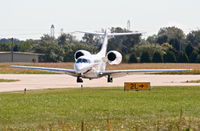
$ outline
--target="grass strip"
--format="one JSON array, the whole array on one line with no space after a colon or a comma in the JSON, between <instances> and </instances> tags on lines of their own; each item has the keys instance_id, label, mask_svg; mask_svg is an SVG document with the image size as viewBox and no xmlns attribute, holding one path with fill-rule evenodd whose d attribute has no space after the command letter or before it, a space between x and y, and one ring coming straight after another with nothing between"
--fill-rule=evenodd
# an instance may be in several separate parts
<instances>
[{"instance_id":1,"label":"grass strip","mask_svg":"<svg viewBox=\"0 0 200 131\"><path fill-rule=\"evenodd\" d=\"M191 81L187 81L184 83L200 83L200 80L192 80Z\"/></svg>"},{"instance_id":2,"label":"grass strip","mask_svg":"<svg viewBox=\"0 0 200 131\"><path fill-rule=\"evenodd\" d=\"M196 75L200 74L200 70L194 69L195 70L187 71L179 71L165 72L151 73L149 74L160 74L173 75L186 75L184 74L192 75Z\"/></svg>"},{"instance_id":3,"label":"grass strip","mask_svg":"<svg viewBox=\"0 0 200 131\"><path fill-rule=\"evenodd\" d=\"M200 87L185 87L177 86L175 87L153 87L151 91L123 91L123 88L100 88L56 89L27 91L26 93L22 92L0 93L0 130L7 130L11 129L18 130L29 130L33 129L40 130L81 130L81 128L85 128L85 130L127 130L131 129L136 130L186 130L190 129L195 130L200 130L199 122L200 124Z\"/></svg>"},{"instance_id":4,"label":"grass strip","mask_svg":"<svg viewBox=\"0 0 200 131\"><path fill-rule=\"evenodd\" d=\"M16 82L20 80L18 80L6 79L0 79L0 82Z\"/></svg>"}]
</instances>

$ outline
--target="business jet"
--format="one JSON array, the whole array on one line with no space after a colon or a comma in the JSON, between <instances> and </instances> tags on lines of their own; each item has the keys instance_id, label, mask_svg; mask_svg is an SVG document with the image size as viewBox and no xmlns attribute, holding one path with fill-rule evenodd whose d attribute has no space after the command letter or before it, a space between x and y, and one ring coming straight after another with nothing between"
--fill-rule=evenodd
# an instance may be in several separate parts
<instances>
[{"instance_id":1,"label":"business jet","mask_svg":"<svg viewBox=\"0 0 200 131\"><path fill-rule=\"evenodd\" d=\"M20 66L14 65L10 67L14 68L18 68L31 69L40 70L53 71L60 72L64 72L69 75L73 76L77 78L77 83L81 83L83 82L83 78L93 80L91 79L95 79L103 77L107 77L107 82L113 82L113 78L122 76L130 74L139 73L144 72L142 73L149 72L156 72L183 71L187 71L192 69L149 69L129 70L104 70L106 69L106 65L107 63L111 65L117 65L121 63L122 59L122 55L118 51L112 50L107 52L108 39L117 36L125 35L142 34L138 32L122 33L109 33L106 31L103 33L90 32L86 32L78 31L79 33L83 33L95 35L102 36L103 40L102 46L100 51L96 54L92 54L89 52L85 50L79 50L75 52L74 57L75 61L74 65L74 69L51 68L42 67L24 66Z\"/></svg>"}]
</instances>

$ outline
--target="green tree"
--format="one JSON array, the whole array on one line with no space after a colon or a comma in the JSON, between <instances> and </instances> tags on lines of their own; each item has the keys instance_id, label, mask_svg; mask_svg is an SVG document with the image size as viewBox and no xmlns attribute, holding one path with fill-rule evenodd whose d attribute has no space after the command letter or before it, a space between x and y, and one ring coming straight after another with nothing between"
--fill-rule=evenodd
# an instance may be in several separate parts
<instances>
[{"instance_id":1,"label":"green tree","mask_svg":"<svg viewBox=\"0 0 200 131\"><path fill-rule=\"evenodd\" d=\"M141 53L144 52L148 52L150 56L153 56L154 52L160 52L162 56L163 55L167 52L165 51L167 51L173 47L169 44L167 43L165 43L161 45L157 44L143 44L135 45L133 49L132 48L132 52L134 52L137 56L141 56Z\"/></svg>"},{"instance_id":2,"label":"green tree","mask_svg":"<svg viewBox=\"0 0 200 131\"><path fill-rule=\"evenodd\" d=\"M195 51L193 51L189 58L189 60L191 63L195 63L198 55L199 54Z\"/></svg>"},{"instance_id":3,"label":"green tree","mask_svg":"<svg viewBox=\"0 0 200 131\"><path fill-rule=\"evenodd\" d=\"M40 42L45 43L56 44L57 42L55 38L48 35L49 34L45 34L41 37Z\"/></svg>"},{"instance_id":4,"label":"green tree","mask_svg":"<svg viewBox=\"0 0 200 131\"><path fill-rule=\"evenodd\" d=\"M182 52L179 52L177 60L179 63L188 63L189 61L188 57L186 53L181 51Z\"/></svg>"},{"instance_id":5,"label":"green tree","mask_svg":"<svg viewBox=\"0 0 200 131\"><path fill-rule=\"evenodd\" d=\"M128 64L129 63L137 63L138 61L137 62L137 58L135 54L136 53L132 53L129 58Z\"/></svg>"},{"instance_id":6,"label":"green tree","mask_svg":"<svg viewBox=\"0 0 200 131\"><path fill-rule=\"evenodd\" d=\"M162 63L163 61L163 57L160 52L158 52L156 51L153 56L152 61L153 62L158 63Z\"/></svg>"},{"instance_id":7,"label":"green tree","mask_svg":"<svg viewBox=\"0 0 200 131\"><path fill-rule=\"evenodd\" d=\"M64 55L65 53L63 48L56 44L46 43L42 43L38 44L35 48L35 50L37 53L41 53L45 55L42 57L42 61L47 62L62 62L64 58Z\"/></svg>"},{"instance_id":8,"label":"green tree","mask_svg":"<svg viewBox=\"0 0 200 131\"><path fill-rule=\"evenodd\" d=\"M95 44L96 43L95 38L96 37L92 34L89 34L85 33L83 37L82 36L83 41L89 44Z\"/></svg>"},{"instance_id":9,"label":"green tree","mask_svg":"<svg viewBox=\"0 0 200 131\"><path fill-rule=\"evenodd\" d=\"M70 34L68 34L64 33L60 35L57 40L59 45L63 45L69 43L76 42L75 36L74 36Z\"/></svg>"},{"instance_id":10,"label":"green tree","mask_svg":"<svg viewBox=\"0 0 200 131\"><path fill-rule=\"evenodd\" d=\"M193 31L188 34L186 39L188 43L192 44L194 46L200 46L200 30L196 30L198 31Z\"/></svg>"},{"instance_id":11,"label":"green tree","mask_svg":"<svg viewBox=\"0 0 200 131\"><path fill-rule=\"evenodd\" d=\"M11 47L12 43L10 42L0 42L0 51L11 51Z\"/></svg>"},{"instance_id":12,"label":"green tree","mask_svg":"<svg viewBox=\"0 0 200 131\"><path fill-rule=\"evenodd\" d=\"M58 38L58 44L61 45L65 45L67 42L67 34L63 33L65 34L61 34Z\"/></svg>"},{"instance_id":13,"label":"green tree","mask_svg":"<svg viewBox=\"0 0 200 131\"><path fill-rule=\"evenodd\" d=\"M120 52L122 52L122 54L130 54L132 51L133 46L140 43L141 38L141 34L135 34L131 35L119 36L112 37L114 38L109 39L108 50L116 50ZM117 28L112 27L111 30L112 33L116 33L131 32L125 29L119 28L121 27L115 27Z\"/></svg>"},{"instance_id":14,"label":"green tree","mask_svg":"<svg viewBox=\"0 0 200 131\"><path fill-rule=\"evenodd\" d=\"M143 63L150 63L151 61L151 59L149 53L145 51L146 52L143 52L140 58L140 62Z\"/></svg>"},{"instance_id":15,"label":"green tree","mask_svg":"<svg viewBox=\"0 0 200 131\"><path fill-rule=\"evenodd\" d=\"M186 53L189 58L190 56L194 50L193 46L190 44L188 44L185 49L185 53Z\"/></svg>"},{"instance_id":16,"label":"green tree","mask_svg":"<svg viewBox=\"0 0 200 131\"><path fill-rule=\"evenodd\" d=\"M129 55L124 54L122 54L122 62L124 63L128 63L128 59L129 61L128 56Z\"/></svg>"},{"instance_id":17,"label":"green tree","mask_svg":"<svg viewBox=\"0 0 200 131\"><path fill-rule=\"evenodd\" d=\"M62 62L64 60L64 56L65 52L63 48L61 47L63 46L59 46L57 40L54 38L49 36L49 35L45 35L41 37L41 39L38 43L34 48L35 52L44 54L43 58L42 56L42 61L49 62Z\"/></svg>"},{"instance_id":18,"label":"green tree","mask_svg":"<svg viewBox=\"0 0 200 131\"><path fill-rule=\"evenodd\" d=\"M33 47L33 43L26 41L24 42L20 42L19 47L19 51L24 52L32 52Z\"/></svg>"},{"instance_id":19,"label":"green tree","mask_svg":"<svg viewBox=\"0 0 200 131\"><path fill-rule=\"evenodd\" d=\"M167 51L165 55L164 53L164 62L167 63L176 63L177 62L176 59L175 53L171 51L168 51L168 53Z\"/></svg>"},{"instance_id":20,"label":"green tree","mask_svg":"<svg viewBox=\"0 0 200 131\"><path fill-rule=\"evenodd\" d=\"M157 35L151 35L153 36L149 36L146 40L148 42L152 44L153 43L157 43Z\"/></svg>"},{"instance_id":21,"label":"green tree","mask_svg":"<svg viewBox=\"0 0 200 131\"><path fill-rule=\"evenodd\" d=\"M196 59L196 63L200 63L200 55L198 55Z\"/></svg>"},{"instance_id":22,"label":"green tree","mask_svg":"<svg viewBox=\"0 0 200 131\"><path fill-rule=\"evenodd\" d=\"M185 43L185 36L184 32L180 29L176 27L164 27L166 28L161 28L158 33L157 38L157 43L158 43L162 44L168 42L166 43L170 43L176 50L181 50L183 47Z\"/></svg>"}]
</instances>

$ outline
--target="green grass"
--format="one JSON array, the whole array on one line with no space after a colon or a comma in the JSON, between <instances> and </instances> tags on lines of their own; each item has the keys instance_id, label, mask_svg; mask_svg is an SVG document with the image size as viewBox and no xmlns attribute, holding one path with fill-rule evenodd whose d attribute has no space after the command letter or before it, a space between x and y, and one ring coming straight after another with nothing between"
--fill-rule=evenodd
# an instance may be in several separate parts
<instances>
[{"instance_id":1,"label":"green grass","mask_svg":"<svg viewBox=\"0 0 200 131\"><path fill-rule=\"evenodd\" d=\"M200 130L200 87L155 87L150 91L128 91L124 92L122 88L94 88L72 89L55 89L43 90L27 91L25 95L24 92L0 93L0 130L29 130L33 129L40 130L81 130L81 123L86 130L98 129L103 130L126 130L131 129L138 130L155 130L159 129L170 130L180 130L192 128L193 129Z\"/></svg>"},{"instance_id":2,"label":"green grass","mask_svg":"<svg viewBox=\"0 0 200 131\"><path fill-rule=\"evenodd\" d=\"M20 80L18 80L6 79L0 79L0 82L15 82Z\"/></svg>"},{"instance_id":3,"label":"green grass","mask_svg":"<svg viewBox=\"0 0 200 131\"><path fill-rule=\"evenodd\" d=\"M200 83L200 80L192 80L191 81L187 81L184 83Z\"/></svg>"},{"instance_id":4,"label":"green grass","mask_svg":"<svg viewBox=\"0 0 200 131\"><path fill-rule=\"evenodd\" d=\"M200 70L199 69L197 70L198 69L194 69L190 71L179 71L165 72L151 73L152 74L163 74L176 75L176 74L179 75L186 75L184 74L192 75L196 75L200 74Z\"/></svg>"},{"instance_id":5,"label":"green grass","mask_svg":"<svg viewBox=\"0 0 200 131\"><path fill-rule=\"evenodd\" d=\"M3 70L0 69L0 74L57 74L59 73L47 71L35 70L21 69L17 69Z\"/></svg>"},{"instance_id":6,"label":"green grass","mask_svg":"<svg viewBox=\"0 0 200 131\"><path fill-rule=\"evenodd\" d=\"M12 68L9 66L16 64L14 63L0 63L0 74L58 74L57 72L53 72L47 71L38 70L24 69ZM23 64L19 64L22 65L26 65L25 63Z\"/></svg>"}]
</instances>

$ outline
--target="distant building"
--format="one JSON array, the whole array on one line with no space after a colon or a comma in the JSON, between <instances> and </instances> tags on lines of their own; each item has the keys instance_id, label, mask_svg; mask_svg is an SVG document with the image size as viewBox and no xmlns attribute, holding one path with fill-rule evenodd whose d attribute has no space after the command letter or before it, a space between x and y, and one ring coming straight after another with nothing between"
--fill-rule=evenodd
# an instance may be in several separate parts
<instances>
[{"instance_id":1,"label":"distant building","mask_svg":"<svg viewBox=\"0 0 200 131\"><path fill-rule=\"evenodd\" d=\"M42 54L35 53L25 52L13 52L13 55L12 52L0 52L0 62L31 62L36 63L34 62L39 62L39 56L44 55Z\"/></svg>"}]
</instances>

